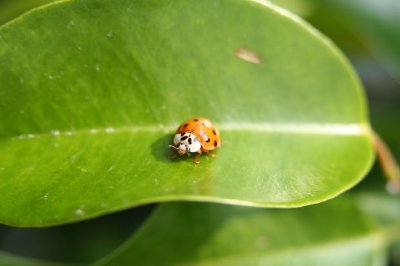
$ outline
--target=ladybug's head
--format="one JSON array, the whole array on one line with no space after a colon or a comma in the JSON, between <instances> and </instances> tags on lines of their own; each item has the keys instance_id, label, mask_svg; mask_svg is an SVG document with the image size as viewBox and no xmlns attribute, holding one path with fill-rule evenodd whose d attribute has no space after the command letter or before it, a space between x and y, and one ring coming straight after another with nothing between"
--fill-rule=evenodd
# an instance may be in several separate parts
<instances>
[{"instance_id":1,"label":"ladybug's head","mask_svg":"<svg viewBox=\"0 0 400 266\"><path fill-rule=\"evenodd\" d=\"M193 152L197 152L201 149L201 145L198 139L194 134L187 132L185 133L180 133L176 134L173 140L174 145L170 145L170 147L176 149L178 154L182 155L185 154L189 154Z\"/></svg>"}]
</instances>

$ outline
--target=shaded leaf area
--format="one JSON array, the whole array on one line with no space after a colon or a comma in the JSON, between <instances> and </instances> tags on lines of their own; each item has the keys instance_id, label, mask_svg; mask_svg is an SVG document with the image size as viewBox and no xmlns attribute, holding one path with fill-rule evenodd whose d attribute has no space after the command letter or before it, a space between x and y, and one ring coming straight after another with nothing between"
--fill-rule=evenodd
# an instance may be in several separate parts
<instances>
[{"instance_id":1,"label":"shaded leaf area","mask_svg":"<svg viewBox=\"0 0 400 266\"><path fill-rule=\"evenodd\" d=\"M302 265L382 265L385 260L385 236L372 226L369 220L355 206L350 198L343 196L331 201L314 206L288 210L273 210L194 203L170 203L162 204L139 233L110 256L102 261L97 265L125 265L138 263L144 265Z\"/></svg>"},{"instance_id":2,"label":"shaded leaf area","mask_svg":"<svg viewBox=\"0 0 400 266\"><path fill-rule=\"evenodd\" d=\"M0 0L0 25L7 22L12 19L36 7L44 5L48 3L56 1L57 0Z\"/></svg>"},{"instance_id":3,"label":"shaded leaf area","mask_svg":"<svg viewBox=\"0 0 400 266\"><path fill-rule=\"evenodd\" d=\"M286 12L256 1L116 1L89 0L85 1L67 1L31 12L0 28L0 176L1 222L5 224L38 226L75 221L149 202L172 200L198 200L262 206L293 207L316 203L333 197L359 182L371 166L373 154L370 142L364 97L359 83L348 63L337 50L314 30ZM195 116L209 117L221 129L223 145L216 160L204 158L199 166L185 160L169 161L167 147L174 130L180 122Z\"/></svg>"},{"instance_id":4,"label":"shaded leaf area","mask_svg":"<svg viewBox=\"0 0 400 266\"><path fill-rule=\"evenodd\" d=\"M391 261L393 265L400 265L400 241L398 241L392 246L390 252L391 250Z\"/></svg>"},{"instance_id":5,"label":"shaded leaf area","mask_svg":"<svg viewBox=\"0 0 400 266\"><path fill-rule=\"evenodd\" d=\"M147 218L154 206L148 205L122 212L114 213L110 215L106 215L99 218L72 224L54 227L38 228L18 228L6 226L0 226L0 249L6 254L10 254L9 259L14 258L11 265L23 265L24 259L17 260L17 257L32 260L40 260L44 266L44 261L53 261L53 263L48 262L48 264L57 264L66 263L76 265L87 265L103 257L129 238L141 225ZM5 261L4 256L0 255L0 265L4 265Z\"/></svg>"},{"instance_id":6,"label":"shaded leaf area","mask_svg":"<svg viewBox=\"0 0 400 266\"><path fill-rule=\"evenodd\" d=\"M68 264L60 263L45 261L35 260L31 258L28 258L16 256L8 253L2 252L0 252L0 265L5 266L76 266L76 264Z\"/></svg>"},{"instance_id":7,"label":"shaded leaf area","mask_svg":"<svg viewBox=\"0 0 400 266\"><path fill-rule=\"evenodd\" d=\"M360 192L355 194L358 204L365 214L367 214L371 217L382 227L386 228L388 231L389 237L395 240L400 240L400 197L392 196L389 195L383 191L381 193L377 192Z\"/></svg>"},{"instance_id":8,"label":"shaded leaf area","mask_svg":"<svg viewBox=\"0 0 400 266\"><path fill-rule=\"evenodd\" d=\"M361 184L360 188L357 188L352 194L352 196L360 210L367 216L371 218L374 222L380 228L382 233L390 245L390 249L388 249L390 255L389 257L390 265L396 265L400 262L398 250L399 250L400 232L400 197L397 195L390 195L383 190L384 185L384 177L380 174L375 174L380 169L374 169L373 174L369 175L367 179Z\"/></svg>"}]
</instances>

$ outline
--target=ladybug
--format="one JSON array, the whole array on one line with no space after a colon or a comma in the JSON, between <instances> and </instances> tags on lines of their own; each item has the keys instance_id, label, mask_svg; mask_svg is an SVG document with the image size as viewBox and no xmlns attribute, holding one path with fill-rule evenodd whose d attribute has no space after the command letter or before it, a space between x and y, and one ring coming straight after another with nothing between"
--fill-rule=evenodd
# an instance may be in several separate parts
<instances>
[{"instance_id":1,"label":"ladybug","mask_svg":"<svg viewBox=\"0 0 400 266\"><path fill-rule=\"evenodd\" d=\"M201 162L198 159L203 152L207 154L212 157L216 157L215 153L214 155L209 152L220 147L221 145L220 135L218 130L208 119L204 118L194 118L183 123L179 126L173 139L173 145L168 146L172 148L177 151L176 152L173 157L177 157L177 154L181 155L188 154L189 157L191 153L197 153L193 160L193 162L197 164Z\"/></svg>"}]
</instances>

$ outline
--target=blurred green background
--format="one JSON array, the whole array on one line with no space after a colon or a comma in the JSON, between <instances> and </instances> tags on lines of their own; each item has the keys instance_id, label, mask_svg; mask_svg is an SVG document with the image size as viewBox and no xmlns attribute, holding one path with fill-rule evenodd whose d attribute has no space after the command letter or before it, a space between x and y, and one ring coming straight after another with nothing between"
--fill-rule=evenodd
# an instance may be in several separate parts
<instances>
[{"instance_id":1,"label":"blurred green background","mask_svg":"<svg viewBox=\"0 0 400 266\"><path fill-rule=\"evenodd\" d=\"M374 128L388 144L396 156L400 159L400 1L393 0L275 0L273 2L301 16L327 36L343 51L350 60L360 76L365 88L369 103L371 121ZM48 228L35 229L25 228L16 228L0 225L0 248L2 252L36 258L71 263L85 264L99 259L117 247L134 233L150 213L154 205L137 208L78 223ZM33 8L54 1L48 0L0 0L0 25ZM354 191L384 187L384 179L376 165L371 173ZM400 246L396 244L392 249L390 261L390 265L400 265Z\"/></svg>"}]
</instances>

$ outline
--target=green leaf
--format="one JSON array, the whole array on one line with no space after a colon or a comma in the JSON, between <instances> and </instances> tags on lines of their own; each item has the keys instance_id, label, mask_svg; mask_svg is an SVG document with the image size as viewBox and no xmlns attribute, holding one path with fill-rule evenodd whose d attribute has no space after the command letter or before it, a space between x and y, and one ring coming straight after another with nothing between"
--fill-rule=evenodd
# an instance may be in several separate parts
<instances>
[{"instance_id":1,"label":"green leaf","mask_svg":"<svg viewBox=\"0 0 400 266\"><path fill-rule=\"evenodd\" d=\"M61 226L38 228L23 228L0 225L0 265L3 266L1 258L1 251L7 252L11 254L18 254L22 255L26 258L30 257L44 261L56 261L71 264L88 265L102 258L124 242L139 228L148 217L153 208L150 206L143 206L125 211L107 215L86 221Z\"/></svg>"},{"instance_id":2,"label":"green leaf","mask_svg":"<svg viewBox=\"0 0 400 266\"><path fill-rule=\"evenodd\" d=\"M32 258L26 258L18 256L8 253L0 251L0 265L5 266L73 266L73 264L67 264L52 262L40 260L30 259Z\"/></svg>"},{"instance_id":3,"label":"green leaf","mask_svg":"<svg viewBox=\"0 0 400 266\"><path fill-rule=\"evenodd\" d=\"M2 24L16 17L29 10L47 3L57 1L55 0L0 0L0 24Z\"/></svg>"},{"instance_id":4,"label":"green leaf","mask_svg":"<svg viewBox=\"0 0 400 266\"><path fill-rule=\"evenodd\" d=\"M397 228L398 235L393 235L394 238L398 238L400 241L400 208L399 210L400 202L400 197L393 196L389 195L383 191L378 192L376 191L367 191L355 193L355 197L360 207L364 213L369 214L369 216L374 217L375 221L383 227L388 228L393 227Z\"/></svg>"},{"instance_id":5,"label":"green leaf","mask_svg":"<svg viewBox=\"0 0 400 266\"><path fill-rule=\"evenodd\" d=\"M98 265L266 265L384 265L385 257L385 242L384 235L372 226L369 220L361 214L349 197L341 197L331 201L314 206L297 209L277 210L227 206L211 204L179 203L167 203L160 206L140 232L135 235L118 250L98 263Z\"/></svg>"},{"instance_id":6,"label":"green leaf","mask_svg":"<svg viewBox=\"0 0 400 266\"><path fill-rule=\"evenodd\" d=\"M296 17L269 4L256 1L203 0L177 1L88 0L84 1L66 1L40 8L9 23L0 28L0 202L0 221L7 224L37 226L75 221L150 202L177 200L208 201L267 207L294 207L317 203L336 196L359 182L368 170L374 157L371 143L364 96L359 82L348 62L334 46L312 28ZM220 128L223 144L216 159L202 157L200 166L193 164L190 159L168 159L168 145L178 124L197 115L209 118Z\"/></svg>"},{"instance_id":7,"label":"green leaf","mask_svg":"<svg viewBox=\"0 0 400 266\"><path fill-rule=\"evenodd\" d=\"M396 242L392 247L391 250L392 254L392 257L391 257L393 265L400 265L400 241Z\"/></svg>"}]
</instances>

